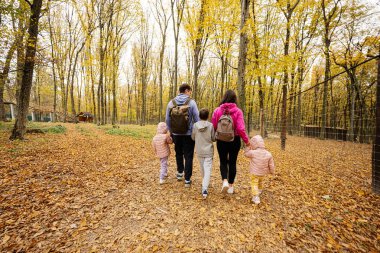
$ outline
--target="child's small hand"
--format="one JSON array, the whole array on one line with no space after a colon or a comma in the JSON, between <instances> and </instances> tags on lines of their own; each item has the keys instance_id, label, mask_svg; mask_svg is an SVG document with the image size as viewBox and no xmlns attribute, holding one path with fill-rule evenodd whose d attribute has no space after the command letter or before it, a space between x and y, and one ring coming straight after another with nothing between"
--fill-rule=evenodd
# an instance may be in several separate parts
<instances>
[{"instance_id":1,"label":"child's small hand","mask_svg":"<svg viewBox=\"0 0 380 253\"><path fill-rule=\"evenodd\" d=\"M168 144L172 144L173 142L172 137L168 134L166 138Z\"/></svg>"}]
</instances>

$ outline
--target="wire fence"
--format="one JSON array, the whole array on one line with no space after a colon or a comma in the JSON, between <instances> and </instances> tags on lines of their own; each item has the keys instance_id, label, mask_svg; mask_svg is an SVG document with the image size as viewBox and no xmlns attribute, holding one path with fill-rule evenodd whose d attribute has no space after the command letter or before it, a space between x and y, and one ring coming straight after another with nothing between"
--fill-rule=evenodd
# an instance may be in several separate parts
<instances>
[{"instance_id":1,"label":"wire fence","mask_svg":"<svg viewBox=\"0 0 380 253\"><path fill-rule=\"evenodd\" d=\"M312 72L312 85L301 90L297 84L289 85L289 95L287 100L286 119L286 135L337 141L356 143L360 145L372 145L372 187L374 192L380 193L380 136L380 112L376 110L380 103L379 76L379 54L334 75L328 80L323 80L323 73ZM263 96L267 105L261 108L259 98L249 109L248 123L252 129L260 132L263 136L274 135L280 137L282 128L282 106L281 89L271 98L267 95ZM326 90L328 94L324 97ZM323 86L327 83L327 87Z\"/></svg>"}]
</instances>

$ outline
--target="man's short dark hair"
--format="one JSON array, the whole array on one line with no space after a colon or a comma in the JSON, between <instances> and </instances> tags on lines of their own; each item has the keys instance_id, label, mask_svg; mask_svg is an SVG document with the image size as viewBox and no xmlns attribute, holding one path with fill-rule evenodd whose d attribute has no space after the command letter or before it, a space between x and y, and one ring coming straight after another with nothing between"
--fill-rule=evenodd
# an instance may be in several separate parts
<instances>
[{"instance_id":1,"label":"man's short dark hair","mask_svg":"<svg viewBox=\"0 0 380 253\"><path fill-rule=\"evenodd\" d=\"M179 92L182 93L183 93L187 90L192 90L190 86L191 85L189 85L186 83L182 83L179 88Z\"/></svg>"},{"instance_id":2,"label":"man's short dark hair","mask_svg":"<svg viewBox=\"0 0 380 253\"><path fill-rule=\"evenodd\" d=\"M201 120L207 120L209 116L209 110L206 108L202 108L201 110L200 108L199 115L199 116Z\"/></svg>"}]
</instances>

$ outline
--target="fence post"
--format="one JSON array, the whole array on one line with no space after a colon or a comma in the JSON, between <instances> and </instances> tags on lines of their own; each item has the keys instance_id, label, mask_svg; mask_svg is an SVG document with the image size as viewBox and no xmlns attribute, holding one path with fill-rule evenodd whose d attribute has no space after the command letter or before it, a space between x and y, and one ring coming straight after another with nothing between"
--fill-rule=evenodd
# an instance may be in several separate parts
<instances>
[{"instance_id":1,"label":"fence post","mask_svg":"<svg viewBox=\"0 0 380 253\"><path fill-rule=\"evenodd\" d=\"M373 146L372 159L372 189L374 193L380 194L380 54L377 59L378 70L377 75L376 99L376 125L374 142Z\"/></svg>"}]
</instances>

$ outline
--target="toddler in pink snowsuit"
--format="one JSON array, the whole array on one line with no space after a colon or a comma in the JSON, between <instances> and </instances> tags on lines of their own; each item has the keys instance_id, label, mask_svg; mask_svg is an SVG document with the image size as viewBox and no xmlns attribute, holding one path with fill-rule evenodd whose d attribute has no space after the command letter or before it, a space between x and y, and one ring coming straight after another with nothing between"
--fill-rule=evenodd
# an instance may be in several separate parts
<instances>
[{"instance_id":1,"label":"toddler in pink snowsuit","mask_svg":"<svg viewBox=\"0 0 380 253\"><path fill-rule=\"evenodd\" d=\"M265 175L270 174L274 174L275 170L274 160L270 152L265 149L264 140L260 135L256 135L250 139L250 147L245 148L245 152L244 155L250 159L251 188L253 197L252 196L252 201L256 204L260 204L260 199L259 195L261 194L262 190L262 180Z\"/></svg>"},{"instance_id":2,"label":"toddler in pink snowsuit","mask_svg":"<svg viewBox=\"0 0 380 253\"><path fill-rule=\"evenodd\" d=\"M168 130L167 126L165 122L160 122L157 127L157 132L155 136L153 137L153 141L152 143L155 153L158 158L160 158L161 167L160 172L160 184L166 183L165 182L165 178L167 177L168 163L168 158L170 154L170 149L169 144L173 143L172 139L168 134Z\"/></svg>"}]
</instances>

